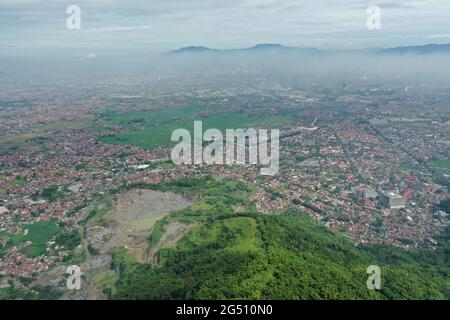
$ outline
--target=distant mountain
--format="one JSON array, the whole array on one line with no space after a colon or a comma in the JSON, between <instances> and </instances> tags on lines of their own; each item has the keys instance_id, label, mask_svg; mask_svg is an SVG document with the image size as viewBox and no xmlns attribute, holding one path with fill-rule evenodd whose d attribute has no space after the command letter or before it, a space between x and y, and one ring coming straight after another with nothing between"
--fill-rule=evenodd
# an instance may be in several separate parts
<instances>
[{"instance_id":1,"label":"distant mountain","mask_svg":"<svg viewBox=\"0 0 450 320\"><path fill-rule=\"evenodd\" d=\"M254 46L249 48L243 49L240 50L242 51L253 52L279 52L300 53L304 54L311 53L317 53L315 54L322 52L321 50L313 48L300 48L284 46L279 44L258 44Z\"/></svg>"},{"instance_id":2,"label":"distant mountain","mask_svg":"<svg viewBox=\"0 0 450 320\"><path fill-rule=\"evenodd\" d=\"M265 50L282 49L292 49L291 47L287 47L279 44L258 44L248 49L249 50Z\"/></svg>"},{"instance_id":3,"label":"distant mountain","mask_svg":"<svg viewBox=\"0 0 450 320\"><path fill-rule=\"evenodd\" d=\"M247 53L282 52L288 52L317 53L321 51L317 49L299 48L289 47L278 44L258 44L250 48L234 49L214 49L203 46L190 46L168 52L168 54L185 54L208 53L242 53L249 52Z\"/></svg>"},{"instance_id":4,"label":"distant mountain","mask_svg":"<svg viewBox=\"0 0 450 320\"><path fill-rule=\"evenodd\" d=\"M450 44L427 44L429 45L415 46L409 46L393 48L383 49L379 50L378 53L389 54L445 54L450 54Z\"/></svg>"},{"instance_id":5,"label":"distant mountain","mask_svg":"<svg viewBox=\"0 0 450 320\"><path fill-rule=\"evenodd\" d=\"M289 47L278 44L258 44L254 46L249 48L241 49L239 50L244 51L272 51L276 50L281 51L288 51L295 50L298 48Z\"/></svg>"},{"instance_id":6,"label":"distant mountain","mask_svg":"<svg viewBox=\"0 0 450 320\"><path fill-rule=\"evenodd\" d=\"M187 46L189 47L184 47L180 49L174 50L169 52L169 54L176 54L195 53L199 53L210 52L219 51L221 50L212 49L202 46Z\"/></svg>"},{"instance_id":7,"label":"distant mountain","mask_svg":"<svg viewBox=\"0 0 450 320\"><path fill-rule=\"evenodd\" d=\"M171 54L186 54L209 53L259 53L272 52L296 54L366 54L387 54L394 55L413 54L417 55L428 54L450 54L450 44L432 44L417 46L409 46L377 49L351 50L322 50L314 48L300 48L284 46L280 44L258 44L250 48L234 49L213 49L202 46L190 46L168 52Z\"/></svg>"}]
</instances>

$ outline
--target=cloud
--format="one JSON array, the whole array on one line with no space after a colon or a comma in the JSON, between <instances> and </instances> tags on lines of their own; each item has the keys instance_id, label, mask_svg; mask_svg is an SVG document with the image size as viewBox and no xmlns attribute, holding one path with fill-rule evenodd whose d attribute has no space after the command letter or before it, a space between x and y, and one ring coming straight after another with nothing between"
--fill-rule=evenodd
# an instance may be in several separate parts
<instances>
[{"instance_id":1,"label":"cloud","mask_svg":"<svg viewBox=\"0 0 450 320\"><path fill-rule=\"evenodd\" d=\"M385 1L386 2L381 2L373 3L383 9L413 9L417 7L409 2L405 2ZM369 5L370 4L366 4L364 5L360 5L353 7L356 9L366 9Z\"/></svg>"},{"instance_id":2,"label":"cloud","mask_svg":"<svg viewBox=\"0 0 450 320\"><path fill-rule=\"evenodd\" d=\"M149 26L118 26L114 27L110 27L96 28L87 29L87 31L94 32L113 32L130 31L145 30L149 30L153 27Z\"/></svg>"},{"instance_id":3,"label":"cloud","mask_svg":"<svg viewBox=\"0 0 450 320\"><path fill-rule=\"evenodd\" d=\"M446 33L448 29L448 19L442 12L450 12L450 1L446 0L397 0L381 0L377 3L382 9L383 32L369 33L366 28L367 15L365 10L369 4L378 1L356 0L331 0L303 1L299 4L299 0L234 0L222 1L200 0L126 0L76 0L81 9L81 30L71 32L66 29L66 7L73 3L68 0L0 0L0 55L2 51L47 50L68 50L73 47L90 48L98 53L102 50L124 49L124 42L127 49L136 51L153 50L161 52L183 46L198 44L219 48L252 46L257 43L275 42L293 46L306 46L313 44L323 48L347 48L350 44L354 47L376 47L414 44L429 39L447 38L432 36Z\"/></svg>"},{"instance_id":4,"label":"cloud","mask_svg":"<svg viewBox=\"0 0 450 320\"><path fill-rule=\"evenodd\" d=\"M448 34L435 34L426 36L427 39L433 39L446 38L450 38L450 33Z\"/></svg>"},{"instance_id":5,"label":"cloud","mask_svg":"<svg viewBox=\"0 0 450 320\"><path fill-rule=\"evenodd\" d=\"M91 60L96 59L97 55L94 53L89 53L86 57L87 60Z\"/></svg>"}]
</instances>

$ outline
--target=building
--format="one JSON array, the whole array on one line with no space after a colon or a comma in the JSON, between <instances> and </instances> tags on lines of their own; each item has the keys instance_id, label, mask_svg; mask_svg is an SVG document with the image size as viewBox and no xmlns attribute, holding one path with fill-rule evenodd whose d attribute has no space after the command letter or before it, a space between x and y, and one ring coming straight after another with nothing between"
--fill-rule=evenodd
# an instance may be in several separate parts
<instances>
[{"instance_id":1,"label":"building","mask_svg":"<svg viewBox=\"0 0 450 320\"><path fill-rule=\"evenodd\" d=\"M365 185L361 185L361 186L354 188L353 189L353 194L358 197L361 197L367 199L375 199L378 195L378 194L374 189L370 187Z\"/></svg>"},{"instance_id":2,"label":"building","mask_svg":"<svg viewBox=\"0 0 450 320\"><path fill-rule=\"evenodd\" d=\"M391 192L390 192L383 195L383 202L386 207L390 209L400 209L405 207L405 202L402 196L398 194Z\"/></svg>"}]
</instances>

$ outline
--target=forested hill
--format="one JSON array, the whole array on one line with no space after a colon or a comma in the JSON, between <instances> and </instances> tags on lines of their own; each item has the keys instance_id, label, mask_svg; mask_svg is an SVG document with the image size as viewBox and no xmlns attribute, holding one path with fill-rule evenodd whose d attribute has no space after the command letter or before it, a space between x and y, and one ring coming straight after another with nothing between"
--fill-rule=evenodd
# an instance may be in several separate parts
<instances>
[{"instance_id":1,"label":"forested hill","mask_svg":"<svg viewBox=\"0 0 450 320\"><path fill-rule=\"evenodd\" d=\"M179 243L177 248L168 248L160 250L158 265L139 264L133 261L122 251L117 253L114 260L116 270L120 276L116 290L111 298L124 299L450 299L449 252L450 228L440 238L440 248L434 251L424 250L409 252L389 246L356 246L342 235L330 232L326 228L300 212L290 211L280 214L266 215L255 212L246 197L251 191L247 185L226 179L205 178L200 180L191 179L156 187L163 190L174 190L185 193L198 193L202 195L200 202L169 217L156 226L149 240L151 244L157 243L168 221L195 221L195 225ZM365 270L371 265L378 265L381 269L381 291L369 290L366 285L368 275ZM246 212L235 212L236 205L248 208Z\"/></svg>"}]
</instances>

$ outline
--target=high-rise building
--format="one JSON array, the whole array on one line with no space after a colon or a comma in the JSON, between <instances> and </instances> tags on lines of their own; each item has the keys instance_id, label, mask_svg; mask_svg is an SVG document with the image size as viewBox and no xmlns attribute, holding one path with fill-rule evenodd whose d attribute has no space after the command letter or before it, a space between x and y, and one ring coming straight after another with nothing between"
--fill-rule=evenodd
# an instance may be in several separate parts
<instances>
[{"instance_id":1,"label":"high-rise building","mask_svg":"<svg viewBox=\"0 0 450 320\"><path fill-rule=\"evenodd\" d=\"M361 197L367 199L373 199L377 197L378 195L378 193L372 188L368 186L364 185L360 185L360 186L353 189L353 194L356 196Z\"/></svg>"},{"instance_id":2,"label":"high-rise building","mask_svg":"<svg viewBox=\"0 0 450 320\"><path fill-rule=\"evenodd\" d=\"M388 194L383 195L383 198L385 206L391 209L397 209L404 208L405 206L405 202L402 196L398 194L392 192L386 193Z\"/></svg>"}]
</instances>

